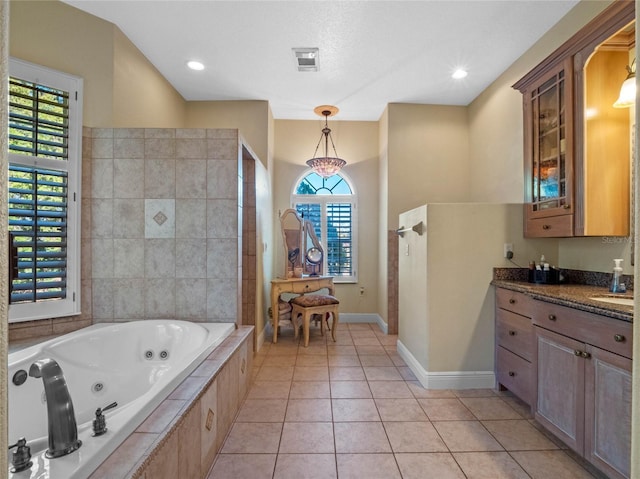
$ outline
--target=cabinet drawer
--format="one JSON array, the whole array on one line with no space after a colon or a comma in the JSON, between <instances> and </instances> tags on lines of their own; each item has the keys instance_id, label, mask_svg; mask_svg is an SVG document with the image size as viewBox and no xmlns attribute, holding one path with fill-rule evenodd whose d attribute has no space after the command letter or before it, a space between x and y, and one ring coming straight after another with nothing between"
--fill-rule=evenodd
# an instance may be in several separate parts
<instances>
[{"instance_id":1,"label":"cabinet drawer","mask_svg":"<svg viewBox=\"0 0 640 479\"><path fill-rule=\"evenodd\" d=\"M533 357L533 327L530 319L499 308L496 313L496 336L498 345L505 348L528 361L532 361Z\"/></svg>"},{"instance_id":2,"label":"cabinet drawer","mask_svg":"<svg viewBox=\"0 0 640 479\"><path fill-rule=\"evenodd\" d=\"M293 293L302 294L315 291L315 285L310 285L309 283L305 282L300 282L296 283L293 283L291 288Z\"/></svg>"},{"instance_id":3,"label":"cabinet drawer","mask_svg":"<svg viewBox=\"0 0 640 479\"><path fill-rule=\"evenodd\" d=\"M502 288L496 288L496 307L502 309L508 310L526 317L531 317L535 300L525 294Z\"/></svg>"},{"instance_id":4,"label":"cabinet drawer","mask_svg":"<svg viewBox=\"0 0 640 479\"><path fill-rule=\"evenodd\" d=\"M570 308L541 301L537 301L538 304L534 310L533 318L533 324L597 347L631 359L632 355L632 323L602 316Z\"/></svg>"},{"instance_id":5,"label":"cabinet drawer","mask_svg":"<svg viewBox=\"0 0 640 479\"><path fill-rule=\"evenodd\" d=\"M524 237L570 237L574 235L574 218L573 214L567 214L565 215L553 216L538 218L526 218L524 226Z\"/></svg>"},{"instance_id":6,"label":"cabinet drawer","mask_svg":"<svg viewBox=\"0 0 640 479\"><path fill-rule=\"evenodd\" d=\"M496 369L497 381L525 402L530 405L532 404L534 389L533 369L532 364L502 347L497 347Z\"/></svg>"}]
</instances>

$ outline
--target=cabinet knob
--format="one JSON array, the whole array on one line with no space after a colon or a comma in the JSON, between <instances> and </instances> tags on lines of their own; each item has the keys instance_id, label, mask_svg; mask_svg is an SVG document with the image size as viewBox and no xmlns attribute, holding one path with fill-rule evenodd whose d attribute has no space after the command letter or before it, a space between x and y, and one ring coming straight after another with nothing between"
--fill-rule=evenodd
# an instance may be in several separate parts
<instances>
[{"instance_id":1,"label":"cabinet knob","mask_svg":"<svg viewBox=\"0 0 640 479\"><path fill-rule=\"evenodd\" d=\"M581 356L586 359L589 359L591 357L591 353L586 352L582 351L584 352L581 352Z\"/></svg>"},{"instance_id":2,"label":"cabinet knob","mask_svg":"<svg viewBox=\"0 0 640 479\"><path fill-rule=\"evenodd\" d=\"M549 320L552 321L556 321L557 318L555 314L549 314L548 317Z\"/></svg>"},{"instance_id":3,"label":"cabinet knob","mask_svg":"<svg viewBox=\"0 0 640 479\"><path fill-rule=\"evenodd\" d=\"M570 209L570 204L567 204L563 205L563 208L566 209Z\"/></svg>"},{"instance_id":4,"label":"cabinet knob","mask_svg":"<svg viewBox=\"0 0 640 479\"><path fill-rule=\"evenodd\" d=\"M509 371L508 374L511 377L513 377L517 374L513 371Z\"/></svg>"},{"instance_id":5,"label":"cabinet knob","mask_svg":"<svg viewBox=\"0 0 640 479\"><path fill-rule=\"evenodd\" d=\"M516 302L516 300L512 298L510 298L509 301L510 304L515 304Z\"/></svg>"},{"instance_id":6,"label":"cabinet knob","mask_svg":"<svg viewBox=\"0 0 640 479\"><path fill-rule=\"evenodd\" d=\"M614 340L617 342L624 342L626 339L624 335L619 334L615 334L614 336Z\"/></svg>"},{"instance_id":7,"label":"cabinet knob","mask_svg":"<svg viewBox=\"0 0 640 479\"><path fill-rule=\"evenodd\" d=\"M578 357L581 357L582 355L582 351L578 350L574 350L574 355Z\"/></svg>"},{"instance_id":8,"label":"cabinet knob","mask_svg":"<svg viewBox=\"0 0 640 479\"><path fill-rule=\"evenodd\" d=\"M509 330L508 333L510 336L514 336L516 335L516 331L512 330Z\"/></svg>"},{"instance_id":9,"label":"cabinet knob","mask_svg":"<svg viewBox=\"0 0 640 479\"><path fill-rule=\"evenodd\" d=\"M543 224L542 227L543 230L547 230L551 229L551 225L547 224Z\"/></svg>"}]
</instances>

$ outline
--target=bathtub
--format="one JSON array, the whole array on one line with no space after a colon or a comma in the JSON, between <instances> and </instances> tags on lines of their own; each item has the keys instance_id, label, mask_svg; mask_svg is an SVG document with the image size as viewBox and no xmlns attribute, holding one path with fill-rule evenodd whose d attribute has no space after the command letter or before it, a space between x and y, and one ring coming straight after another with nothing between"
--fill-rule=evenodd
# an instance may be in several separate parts
<instances>
[{"instance_id":1,"label":"bathtub","mask_svg":"<svg viewBox=\"0 0 640 479\"><path fill-rule=\"evenodd\" d=\"M31 469L18 473L9 473L10 479L86 479L147 417L235 328L234 323L195 323L171 320L145 320L123 323L97 324L10 354L8 358L9 444L13 444L21 437L25 437L31 449L33 465ZM32 362L44 358L53 358L61 366L73 402L78 428L78 437L83 443L77 451L57 459L47 459L44 454L48 446L48 425L43 383L41 379L30 377L21 385L15 385L12 379L18 370L28 371ZM115 401L118 407L105 412L108 433L96 437L92 436L92 422L97 408L103 408Z\"/></svg>"}]
</instances>

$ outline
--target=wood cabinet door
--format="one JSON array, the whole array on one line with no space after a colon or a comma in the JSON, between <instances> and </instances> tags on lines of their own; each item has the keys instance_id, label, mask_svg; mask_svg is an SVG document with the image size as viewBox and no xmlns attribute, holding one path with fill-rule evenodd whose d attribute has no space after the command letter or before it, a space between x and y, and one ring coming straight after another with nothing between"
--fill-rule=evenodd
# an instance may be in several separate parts
<instances>
[{"instance_id":1,"label":"wood cabinet door","mask_svg":"<svg viewBox=\"0 0 640 479\"><path fill-rule=\"evenodd\" d=\"M585 351L585 344L539 327L535 327L537 363L537 390L535 412L535 418L579 454L583 454L584 444L584 381L585 359L575 352Z\"/></svg>"},{"instance_id":2,"label":"wood cabinet door","mask_svg":"<svg viewBox=\"0 0 640 479\"><path fill-rule=\"evenodd\" d=\"M527 220L573 214L573 177L572 172L573 156L572 62L567 58L535 82L524 92L525 138L525 196L527 204ZM545 231L534 232L543 235Z\"/></svg>"},{"instance_id":3,"label":"wood cabinet door","mask_svg":"<svg viewBox=\"0 0 640 479\"><path fill-rule=\"evenodd\" d=\"M630 478L632 380L631 377L632 361L624 357L590 346L586 350L592 355L585 363L585 458L612 478Z\"/></svg>"}]
</instances>

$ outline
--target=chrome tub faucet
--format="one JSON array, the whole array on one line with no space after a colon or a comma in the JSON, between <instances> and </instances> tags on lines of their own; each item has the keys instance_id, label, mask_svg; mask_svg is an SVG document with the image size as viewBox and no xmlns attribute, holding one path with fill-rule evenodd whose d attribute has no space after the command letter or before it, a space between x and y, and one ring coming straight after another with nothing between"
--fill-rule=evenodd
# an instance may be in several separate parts
<instances>
[{"instance_id":1,"label":"chrome tub faucet","mask_svg":"<svg viewBox=\"0 0 640 479\"><path fill-rule=\"evenodd\" d=\"M55 360L47 358L35 362L30 366L29 375L36 378L43 378L44 388L47 405L48 425L48 449L46 453L46 458L57 458L71 453L79 448L83 444L78 438L76 420L72 400L68 390L66 380L61 368Z\"/></svg>"}]
</instances>

